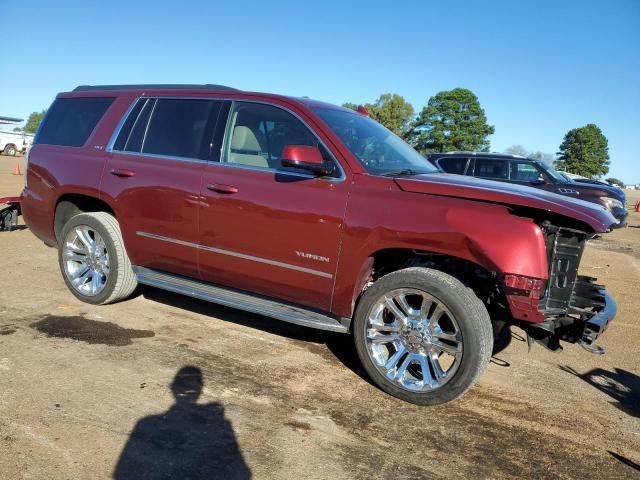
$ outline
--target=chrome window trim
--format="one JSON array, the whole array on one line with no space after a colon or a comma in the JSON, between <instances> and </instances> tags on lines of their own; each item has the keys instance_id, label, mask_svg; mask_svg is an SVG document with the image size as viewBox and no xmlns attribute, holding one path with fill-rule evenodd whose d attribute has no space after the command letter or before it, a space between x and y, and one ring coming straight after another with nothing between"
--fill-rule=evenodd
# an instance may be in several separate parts
<instances>
[{"instance_id":1,"label":"chrome window trim","mask_svg":"<svg viewBox=\"0 0 640 480\"><path fill-rule=\"evenodd\" d=\"M333 274L292 264L255 256L195 243L155 234L142 231L136 231L136 235L147 238L158 240L207 251L219 254L270 265L297 271L310 274L329 279L333 278Z\"/></svg>"},{"instance_id":2,"label":"chrome window trim","mask_svg":"<svg viewBox=\"0 0 640 480\"><path fill-rule=\"evenodd\" d=\"M272 173L296 176L306 178L315 178L338 183L346 180L346 174L344 169L333 153L305 120L296 113L286 107L265 101L248 99L241 99L237 100L232 98L216 97L162 96L147 96L141 95L136 97L125 113L116 127L106 148L106 152L172 160L187 161L200 163L205 162L212 165L217 165L259 172ZM327 151L332 158L340 173L340 177L318 177L314 175L293 172L271 168L262 168L232 164L221 161L215 162L205 159L189 158L139 152L130 152L122 150L113 150L113 146L126 120L137 103L142 99L155 99L206 100L229 101L231 105L227 116L224 135L220 155L222 161L226 143L230 118L235 103L253 103L266 105L281 109L292 115L301 122Z\"/></svg>"},{"instance_id":3,"label":"chrome window trim","mask_svg":"<svg viewBox=\"0 0 640 480\"><path fill-rule=\"evenodd\" d=\"M208 161L204 159L185 157L165 155L146 153L133 152L116 150L116 151L111 152L120 155L140 157L144 157L160 159L176 161L188 162L193 163L208 163Z\"/></svg>"},{"instance_id":4,"label":"chrome window trim","mask_svg":"<svg viewBox=\"0 0 640 480\"><path fill-rule=\"evenodd\" d=\"M158 103L157 99L154 99L154 102L152 108L151 106L151 111L147 120L147 124L145 125L145 129L143 137L140 148L140 152L138 153L143 153L146 141L149 125L150 125L153 118L154 112L155 114L155 109ZM161 154L148 154L151 155L163 155ZM191 157L179 157L182 158L193 158ZM137 120L136 118L136 122L137 124Z\"/></svg>"},{"instance_id":5,"label":"chrome window trim","mask_svg":"<svg viewBox=\"0 0 640 480\"><path fill-rule=\"evenodd\" d=\"M121 130L132 111L140 100L142 97L136 97L131 103L127 109L118 123L109 141L106 146L105 150L108 152L113 152L113 147Z\"/></svg>"}]
</instances>

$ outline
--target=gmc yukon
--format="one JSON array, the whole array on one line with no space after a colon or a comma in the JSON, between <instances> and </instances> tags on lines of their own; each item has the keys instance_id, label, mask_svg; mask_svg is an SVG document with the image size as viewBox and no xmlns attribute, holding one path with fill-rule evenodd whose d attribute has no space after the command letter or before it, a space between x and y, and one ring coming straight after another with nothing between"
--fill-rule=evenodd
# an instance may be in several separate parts
<instances>
[{"instance_id":1,"label":"gmc yukon","mask_svg":"<svg viewBox=\"0 0 640 480\"><path fill-rule=\"evenodd\" d=\"M491 358L496 325L517 325L525 330L529 340L559 351L561 341L576 343L593 352L603 352L594 342L617 312L615 302L593 278L577 275L585 241L608 231L617 220L602 206L524 186L442 173L407 144L364 114L313 100L241 91L217 85L127 85L119 86L84 86L57 96L39 130L30 153L21 210L32 233L57 250L62 277L75 297L94 305L124 300L143 284L310 327L351 334L363 366L379 388L406 401L430 406L458 398L479 378Z\"/></svg>"}]
</instances>

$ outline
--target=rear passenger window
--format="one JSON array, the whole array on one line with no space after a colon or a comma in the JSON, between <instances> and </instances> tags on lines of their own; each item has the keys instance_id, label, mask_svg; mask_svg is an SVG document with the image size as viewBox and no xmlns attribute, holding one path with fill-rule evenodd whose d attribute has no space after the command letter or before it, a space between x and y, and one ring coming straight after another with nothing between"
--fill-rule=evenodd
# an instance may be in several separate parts
<instances>
[{"instance_id":1,"label":"rear passenger window","mask_svg":"<svg viewBox=\"0 0 640 480\"><path fill-rule=\"evenodd\" d=\"M200 158L203 136L209 120L214 102L202 100L160 99L156 102L142 147L142 152L146 153L191 158Z\"/></svg>"},{"instance_id":2,"label":"rear passenger window","mask_svg":"<svg viewBox=\"0 0 640 480\"><path fill-rule=\"evenodd\" d=\"M440 159L437 163L445 172L455 174L464 175L468 161L468 158L452 157L449 158L444 158Z\"/></svg>"},{"instance_id":3,"label":"rear passenger window","mask_svg":"<svg viewBox=\"0 0 640 480\"><path fill-rule=\"evenodd\" d=\"M205 159L208 158L212 134L222 102L213 100L185 99L141 99L132 110L114 144L114 150L119 151L137 152L174 157Z\"/></svg>"},{"instance_id":4,"label":"rear passenger window","mask_svg":"<svg viewBox=\"0 0 640 480\"><path fill-rule=\"evenodd\" d=\"M509 162L504 160L476 158L475 165L474 176L484 178L506 180L508 177L507 167Z\"/></svg>"},{"instance_id":5,"label":"rear passenger window","mask_svg":"<svg viewBox=\"0 0 640 480\"><path fill-rule=\"evenodd\" d=\"M41 126L33 144L45 144L78 147L85 143L104 114L113 101L114 97L95 97L91 98L64 98L56 99L47 113L46 118Z\"/></svg>"}]
</instances>

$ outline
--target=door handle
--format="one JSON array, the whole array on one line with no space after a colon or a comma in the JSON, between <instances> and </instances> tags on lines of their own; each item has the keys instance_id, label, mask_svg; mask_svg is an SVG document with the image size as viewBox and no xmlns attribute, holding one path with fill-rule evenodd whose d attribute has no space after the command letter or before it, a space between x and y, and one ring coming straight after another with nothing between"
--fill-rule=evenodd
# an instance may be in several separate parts
<instances>
[{"instance_id":1,"label":"door handle","mask_svg":"<svg viewBox=\"0 0 640 480\"><path fill-rule=\"evenodd\" d=\"M111 169L110 173L115 176L123 178L127 178L135 176L135 172L131 170L127 169Z\"/></svg>"},{"instance_id":2,"label":"door handle","mask_svg":"<svg viewBox=\"0 0 640 480\"><path fill-rule=\"evenodd\" d=\"M219 184L208 184L207 187L209 190L225 194L234 194L238 192L239 190L237 187L229 185Z\"/></svg>"}]
</instances>

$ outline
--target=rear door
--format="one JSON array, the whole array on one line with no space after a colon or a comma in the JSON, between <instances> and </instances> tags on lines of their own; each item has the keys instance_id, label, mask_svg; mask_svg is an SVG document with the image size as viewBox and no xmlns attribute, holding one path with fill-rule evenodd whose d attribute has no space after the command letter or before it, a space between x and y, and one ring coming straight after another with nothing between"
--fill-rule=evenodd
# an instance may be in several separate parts
<instances>
[{"instance_id":1,"label":"rear door","mask_svg":"<svg viewBox=\"0 0 640 480\"><path fill-rule=\"evenodd\" d=\"M334 158L318 136L296 115L278 106L249 102L234 102L230 109L223 148L220 157L206 166L203 178L200 224L200 255L199 260L201 277L205 280L329 311L338 258L343 219L347 201L348 182ZM281 167L281 154L285 145L304 145L318 147L327 163L334 166L334 174L326 178L318 178L310 174Z\"/></svg>"},{"instance_id":2,"label":"rear door","mask_svg":"<svg viewBox=\"0 0 640 480\"><path fill-rule=\"evenodd\" d=\"M200 202L200 184L205 165L210 153L211 137L222 102L208 99L142 98L136 102L117 135L108 147L111 151L103 178L102 189L114 205L128 252L134 264L194 277L198 276L197 263L198 222Z\"/></svg>"}]
</instances>

